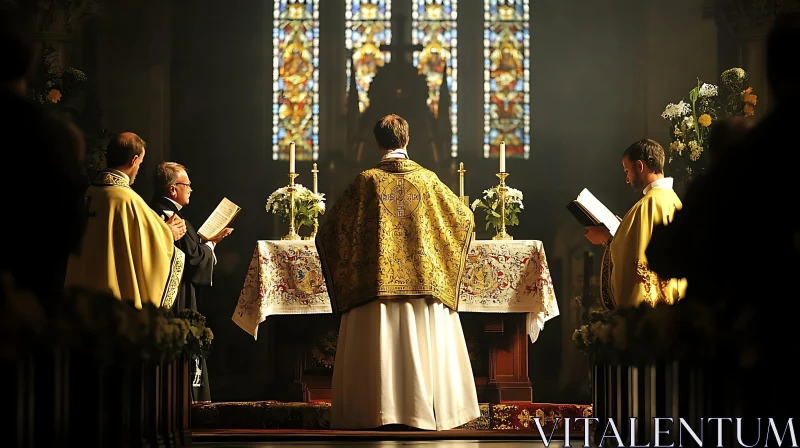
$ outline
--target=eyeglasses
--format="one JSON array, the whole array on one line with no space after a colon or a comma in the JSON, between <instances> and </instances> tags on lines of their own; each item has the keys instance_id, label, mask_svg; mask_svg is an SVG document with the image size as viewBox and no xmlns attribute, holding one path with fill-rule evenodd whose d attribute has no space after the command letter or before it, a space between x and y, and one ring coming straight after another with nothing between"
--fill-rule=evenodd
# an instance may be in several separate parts
<instances>
[{"instance_id":1,"label":"eyeglasses","mask_svg":"<svg viewBox=\"0 0 800 448\"><path fill-rule=\"evenodd\" d=\"M191 183L188 183L176 182L175 185L181 185L191 188Z\"/></svg>"}]
</instances>

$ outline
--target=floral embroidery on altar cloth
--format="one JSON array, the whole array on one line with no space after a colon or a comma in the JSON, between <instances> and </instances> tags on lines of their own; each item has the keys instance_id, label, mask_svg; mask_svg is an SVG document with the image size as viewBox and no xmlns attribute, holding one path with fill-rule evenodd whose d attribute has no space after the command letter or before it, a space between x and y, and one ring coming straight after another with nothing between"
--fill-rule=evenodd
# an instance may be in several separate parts
<instances>
[{"instance_id":1,"label":"floral embroidery on altar cloth","mask_svg":"<svg viewBox=\"0 0 800 448\"><path fill-rule=\"evenodd\" d=\"M459 302L459 311L508 313L509 312L527 312L541 314L545 322L559 313L549 269L541 242L524 240L507 242L479 241L473 242L468 253Z\"/></svg>"},{"instance_id":2,"label":"floral embroidery on altar cloth","mask_svg":"<svg viewBox=\"0 0 800 448\"><path fill-rule=\"evenodd\" d=\"M233 319L241 328L256 337L258 325L270 315L277 314L323 314L332 312L330 302L323 278L318 254L312 242L276 241L259 241L249 267Z\"/></svg>"},{"instance_id":3,"label":"floral embroidery on altar cloth","mask_svg":"<svg viewBox=\"0 0 800 448\"><path fill-rule=\"evenodd\" d=\"M529 332L533 340L546 321L560 315L549 269L541 242L532 240L504 241L481 241L471 243L462 279L458 311L463 312L515 313L529 313ZM289 314L328 314L332 312L330 300L322 274L319 256L313 243L302 241L258 241L232 320L255 338L260 324L270 315Z\"/></svg>"}]
</instances>

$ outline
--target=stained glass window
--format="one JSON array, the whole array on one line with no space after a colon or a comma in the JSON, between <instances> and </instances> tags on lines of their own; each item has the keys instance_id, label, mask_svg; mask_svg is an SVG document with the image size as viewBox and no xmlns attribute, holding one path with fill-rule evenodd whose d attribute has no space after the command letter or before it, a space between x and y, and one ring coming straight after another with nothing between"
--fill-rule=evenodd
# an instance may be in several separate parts
<instances>
[{"instance_id":1,"label":"stained glass window","mask_svg":"<svg viewBox=\"0 0 800 448\"><path fill-rule=\"evenodd\" d=\"M319 21L318 0L275 0L273 18L273 104L272 108L273 122L273 160L288 159L289 143L296 142L296 160L317 160L319 148L319 88L318 84L319 70Z\"/></svg>"},{"instance_id":2,"label":"stained glass window","mask_svg":"<svg viewBox=\"0 0 800 448\"><path fill-rule=\"evenodd\" d=\"M438 118L439 112L439 103L441 86L444 78L445 70L447 74L447 86L450 96L450 117L452 134L451 147L451 157L457 157L458 144L457 135L457 74L457 0L412 0L412 44L422 44L423 50L414 52L414 64L427 79L429 94L427 102L434 116Z\"/></svg>"},{"instance_id":3,"label":"stained glass window","mask_svg":"<svg viewBox=\"0 0 800 448\"><path fill-rule=\"evenodd\" d=\"M506 143L506 157L529 157L530 145L530 88L529 77L530 71L529 0L484 0L484 157L497 157L501 141Z\"/></svg>"},{"instance_id":4,"label":"stained glass window","mask_svg":"<svg viewBox=\"0 0 800 448\"><path fill-rule=\"evenodd\" d=\"M373 79L377 72L378 68L389 62L391 55L389 51L380 51L380 45L391 44L391 0L346 0L345 19L345 41L349 59L351 53L359 97L359 108L361 113L370 105L368 91ZM346 71L348 83L346 89L350 89L350 64L348 60Z\"/></svg>"}]
</instances>

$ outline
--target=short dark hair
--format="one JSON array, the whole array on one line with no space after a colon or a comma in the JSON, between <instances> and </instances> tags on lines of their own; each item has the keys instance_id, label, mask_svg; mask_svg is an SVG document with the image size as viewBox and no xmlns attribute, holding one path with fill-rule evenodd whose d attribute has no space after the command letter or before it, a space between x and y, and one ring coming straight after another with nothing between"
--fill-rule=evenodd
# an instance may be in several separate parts
<instances>
[{"instance_id":1,"label":"short dark hair","mask_svg":"<svg viewBox=\"0 0 800 448\"><path fill-rule=\"evenodd\" d=\"M114 136L109 142L107 146L106 156L107 166L110 168L122 167L128 164L133 160L135 156L142 156L146 149L146 142L140 137L134 133L126 132Z\"/></svg>"},{"instance_id":2,"label":"short dark hair","mask_svg":"<svg viewBox=\"0 0 800 448\"><path fill-rule=\"evenodd\" d=\"M641 160L649 170L656 174L662 174L664 170L665 158L665 153L663 147L657 142L651 139L642 139L630 145L623 153L623 157L627 156L632 163Z\"/></svg>"},{"instance_id":3,"label":"short dark hair","mask_svg":"<svg viewBox=\"0 0 800 448\"><path fill-rule=\"evenodd\" d=\"M800 13L784 13L777 17L767 38L766 51L766 71L768 82L775 95L776 100L780 101L783 96L800 96L800 83L797 79L796 56L792 56L800 46Z\"/></svg>"},{"instance_id":4,"label":"short dark hair","mask_svg":"<svg viewBox=\"0 0 800 448\"><path fill-rule=\"evenodd\" d=\"M156 173L153 179L155 190L165 195L169 194L169 187L176 184L179 172L182 171L188 172L184 165L174 162L161 162L156 169Z\"/></svg>"},{"instance_id":5,"label":"short dark hair","mask_svg":"<svg viewBox=\"0 0 800 448\"><path fill-rule=\"evenodd\" d=\"M17 80L25 77L33 67L33 46L28 32L22 28L22 23L29 23L23 19L20 14L8 10L4 10L0 12L0 58L3 62L0 66L0 82L4 83Z\"/></svg>"},{"instance_id":6,"label":"short dark hair","mask_svg":"<svg viewBox=\"0 0 800 448\"><path fill-rule=\"evenodd\" d=\"M387 150L402 148L407 147L409 140L409 126L406 120L399 116L394 114L390 114L380 119L376 124L373 131L377 142L380 148Z\"/></svg>"}]
</instances>

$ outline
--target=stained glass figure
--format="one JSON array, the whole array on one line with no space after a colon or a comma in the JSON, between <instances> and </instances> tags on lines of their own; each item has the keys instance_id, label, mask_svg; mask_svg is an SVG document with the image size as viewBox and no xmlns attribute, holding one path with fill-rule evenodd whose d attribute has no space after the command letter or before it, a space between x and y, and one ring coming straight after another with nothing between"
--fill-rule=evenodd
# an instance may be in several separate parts
<instances>
[{"instance_id":1,"label":"stained glass figure","mask_svg":"<svg viewBox=\"0 0 800 448\"><path fill-rule=\"evenodd\" d=\"M484 157L497 157L501 141L506 143L506 157L528 158L530 149L530 67L529 4L528 0L484 0Z\"/></svg>"},{"instance_id":2,"label":"stained glass figure","mask_svg":"<svg viewBox=\"0 0 800 448\"><path fill-rule=\"evenodd\" d=\"M296 142L296 160L303 161L318 160L319 150L319 22L318 0L275 0L273 18L273 102L272 107L273 123L273 160L288 160L289 142Z\"/></svg>"}]
</instances>

